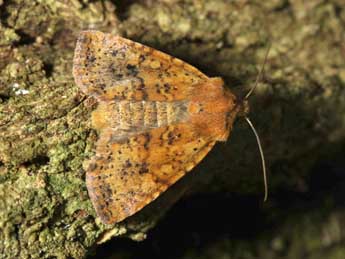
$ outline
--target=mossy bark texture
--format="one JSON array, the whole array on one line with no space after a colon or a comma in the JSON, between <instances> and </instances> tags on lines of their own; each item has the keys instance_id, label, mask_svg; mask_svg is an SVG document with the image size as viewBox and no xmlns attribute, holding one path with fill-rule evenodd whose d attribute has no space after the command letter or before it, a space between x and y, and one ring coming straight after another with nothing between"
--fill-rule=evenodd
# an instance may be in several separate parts
<instances>
[{"instance_id":1,"label":"mossy bark texture","mask_svg":"<svg viewBox=\"0 0 345 259\"><path fill-rule=\"evenodd\" d=\"M120 1L62 0L0 0L0 258L85 258L99 242L119 236L140 240L172 204L184 194L199 193L231 193L237 196L262 195L259 154L252 134L246 125L238 120L227 144L219 144L195 170L154 203L130 219L114 226L103 225L96 217L86 190L82 162L92 154L97 134L90 128L90 114L95 104L80 92L72 77L72 61L76 37L81 29L95 29L121 35L151 46L191 63L210 76L222 76L228 87L241 97L253 85L269 45L271 45L264 76L251 99L251 117L257 128L265 151L270 177L271 200L262 209L270 222L274 222L277 227L259 234L256 241L249 242L227 239L206 248L202 255L192 251L185 258L218 258L226 252L235 258L297 258L307 254L314 258L344 258L345 253L342 242L345 238L344 211L337 203L334 192L327 189L318 195L318 204L302 211L285 205L279 194L304 194L310 191L310 178L316 165L322 160L333 161L335 156L342 164L345 151L345 7L343 0L270 0L264 1L194 0Z\"/></svg>"}]
</instances>

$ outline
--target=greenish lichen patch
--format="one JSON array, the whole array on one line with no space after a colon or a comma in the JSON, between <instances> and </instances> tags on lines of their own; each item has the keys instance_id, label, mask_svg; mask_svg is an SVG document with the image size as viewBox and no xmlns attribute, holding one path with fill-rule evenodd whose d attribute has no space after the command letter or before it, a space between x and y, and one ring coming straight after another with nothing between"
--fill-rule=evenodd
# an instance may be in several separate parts
<instances>
[{"instance_id":1,"label":"greenish lichen patch","mask_svg":"<svg viewBox=\"0 0 345 259\"><path fill-rule=\"evenodd\" d=\"M91 4L87 6L78 1L72 1L71 4L61 1L28 1L15 0L1 4L0 40L0 180L0 258L81 258L85 256L89 247L93 246L97 238L104 230L104 226L96 224L91 216L94 212L89 201L84 181L83 161L92 151L92 144L95 134L88 126L89 116L92 107L83 105L86 98L75 85L71 71L75 39L78 31L89 26L96 28L112 27L111 31L116 31L116 17L113 12L115 8L108 2Z\"/></svg>"}]
</instances>

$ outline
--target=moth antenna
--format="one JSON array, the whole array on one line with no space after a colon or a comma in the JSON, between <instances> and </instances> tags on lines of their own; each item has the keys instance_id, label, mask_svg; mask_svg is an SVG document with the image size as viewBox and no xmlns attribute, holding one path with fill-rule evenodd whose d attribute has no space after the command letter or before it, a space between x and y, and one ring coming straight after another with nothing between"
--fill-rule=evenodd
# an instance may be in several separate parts
<instances>
[{"instance_id":1,"label":"moth antenna","mask_svg":"<svg viewBox=\"0 0 345 259\"><path fill-rule=\"evenodd\" d=\"M269 45L266 52L264 62L258 75L257 76L254 86L250 89L246 95L245 94L244 100L247 100L251 95L256 88L261 79L262 75L263 75L265 66L267 62L268 57L270 49L271 49L271 44L269 44Z\"/></svg>"},{"instance_id":2,"label":"moth antenna","mask_svg":"<svg viewBox=\"0 0 345 259\"><path fill-rule=\"evenodd\" d=\"M246 120L253 132L256 138L257 143L261 157L263 174L264 186L265 193L264 196L264 202L267 200L268 196L268 187L266 170L266 166L264 154L259 136L254 126L249 118L245 115L244 116L245 120ZM251 88L245 96L242 101L243 104L247 102L248 99L252 94L256 88L262 77L264 73L265 66L267 62L270 49L271 49L271 45L270 43L266 51L264 62L258 74L253 87Z\"/></svg>"},{"instance_id":3,"label":"moth antenna","mask_svg":"<svg viewBox=\"0 0 345 259\"><path fill-rule=\"evenodd\" d=\"M268 196L268 186L267 181L266 166L264 154L261 144L259 136L257 132L250 119L246 116L244 117L247 122L251 128L256 138L259 150L261 156L263 175L264 185L265 193L264 198L264 202L267 200Z\"/></svg>"}]
</instances>

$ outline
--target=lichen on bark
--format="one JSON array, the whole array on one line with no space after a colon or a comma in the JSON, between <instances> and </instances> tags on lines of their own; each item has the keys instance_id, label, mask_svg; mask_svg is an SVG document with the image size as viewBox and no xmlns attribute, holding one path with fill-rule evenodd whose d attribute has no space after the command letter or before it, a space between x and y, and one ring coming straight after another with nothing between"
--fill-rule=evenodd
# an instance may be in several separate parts
<instances>
[{"instance_id":1,"label":"lichen on bark","mask_svg":"<svg viewBox=\"0 0 345 259\"><path fill-rule=\"evenodd\" d=\"M0 220L1 224L0 239L0 257L9 258L37 258L48 257L65 258L69 257L82 258L106 227L93 221L88 215L94 215L85 186L82 162L92 150L91 143L95 136L87 123L91 107L86 105L85 98L75 85L71 73L74 45L78 31L89 26L116 32L117 22L113 5L108 2L91 3L84 7L82 3L77 1L66 2L60 1L5 1L1 7L1 22L0 33L2 41L1 46L0 99L0 180Z\"/></svg>"},{"instance_id":2,"label":"lichen on bark","mask_svg":"<svg viewBox=\"0 0 345 259\"><path fill-rule=\"evenodd\" d=\"M215 193L262 197L259 157L252 134L244 124L238 121L228 143L218 145L197 168L153 204L131 219L114 226L105 226L98 221L87 194L82 167L83 161L92 154L97 134L90 128L89 119L94 103L75 86L71 71L74 46L78 31L85 29L95 29L120 34L156 48L187 61L209 75L223 77L227 86L241 97L254 82L269 44L271 48L263 79L251 99L251 116L262 139L270 174L271 202L260 210L266 215L266 221L273 222L277 229L257 234L258 241L252 243L235 239L225 239L204 247L204 258L229 253L238 258L253 258L257 255L267 258L275 258L283 253L289 259L306 253L318 258L329 258L343 255L343 234L336 236L328 229L335 228L342 233L343 210L337 207L337 196L328 189L316 199L320 203L302 214L290 204L282 205L281 193L300 196L309 195L315 165L321 160L330 161L344 151L345 135L345 86L345 51L344 44L345 10L341 0L327 1L270 0L264 1L190 0L128 1L41 1L9 0L0 2L0 258L84 258L99 241L122 235L138 240L145 238L145 234L183 194L202 193L206 195ZM197 251L192 251L184 256L200 257ZM308 201L300 201L300 205L305 207Z\"/></svg>"}]
</instances>

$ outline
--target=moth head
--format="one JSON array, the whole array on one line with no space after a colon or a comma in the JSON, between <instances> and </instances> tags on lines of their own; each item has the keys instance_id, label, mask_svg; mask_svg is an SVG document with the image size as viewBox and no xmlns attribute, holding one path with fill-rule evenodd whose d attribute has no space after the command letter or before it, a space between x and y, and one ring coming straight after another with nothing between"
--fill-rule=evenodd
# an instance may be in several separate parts
<instances>
[{"instance_id":1,"label":"moth head","mask_svg":"<svg viewBox=\"0 0 345 259\"><path fill-rule=\"evenodd\" d=\"M250 107L249 103L247 99L245 99L241 101L238 105L238 111L237 116L240 117L247 117L250 111Z\"/></svg>"}]
</instances>

